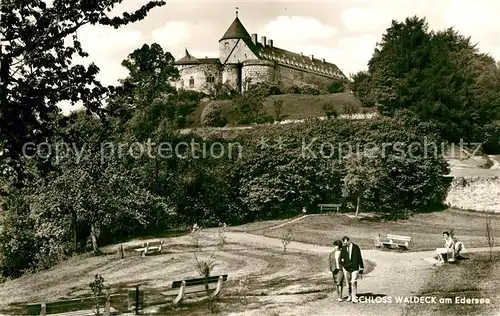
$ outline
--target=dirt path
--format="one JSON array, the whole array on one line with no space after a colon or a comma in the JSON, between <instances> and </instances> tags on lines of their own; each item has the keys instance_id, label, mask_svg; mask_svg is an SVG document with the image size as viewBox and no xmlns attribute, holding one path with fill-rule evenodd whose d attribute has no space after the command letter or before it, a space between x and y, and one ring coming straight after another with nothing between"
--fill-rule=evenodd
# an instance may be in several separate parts
<instances>
[{"instance_id":1,"label":"dirt path","mask_svg":"<svg viewBox=\"0 0 500 316\"><path fill-rule=\"evenodd\" d=\"M375 263L375 268L359 281L358 289L359 295L392 296L408 296L417 295L424 285L427 275L433 268L435 251L413 252L404 253L376 250L362 250L363 258ZM337 294L330 293L327 298L305 303L298 306L289 305L281 307L278 306L272 310L278 311L280 316L319 315L380 315L380 304L374 303L353 304L345 302L339 303L335 301ZM242 232L228 232L227 236L229 241L236 243L261 247L282 248L281 240ZM288 246L289 251L298 251L306 253L324 254L326 258L332 247L321 246L297 242L291 242ZM395 303L383 305L383 312L384 316L400 315L404 314L405 305ZM248 315L264 315L262 309L240 313L229 314L233 316ZM465 253L489 251L487 247L481 248L466 249ZM494 251L500 251L500 247L495 247Z\"/></svg>"}]
</instances>

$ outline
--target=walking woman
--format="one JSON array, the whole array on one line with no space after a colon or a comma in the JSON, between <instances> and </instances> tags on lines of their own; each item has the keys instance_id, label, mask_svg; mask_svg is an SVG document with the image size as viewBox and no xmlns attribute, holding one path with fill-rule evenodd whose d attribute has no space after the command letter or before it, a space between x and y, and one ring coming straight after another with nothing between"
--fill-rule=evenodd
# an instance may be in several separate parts
<instances>
[{"instance_id":1,"label":"walking woman","mask_svg":"<svg viewBox=\"0 0 500 316\"><path fill-rule=\"evenodd\" d=\"M340 256L342 245L342 241L337 240L333 242L334 250L330 253L329 258L329 267L333 277L334 282L336 286L337 297L337 301L342 302L342 292L344 280L344 275L343 270L340 264Z\"/></svg>"}]
</instances>

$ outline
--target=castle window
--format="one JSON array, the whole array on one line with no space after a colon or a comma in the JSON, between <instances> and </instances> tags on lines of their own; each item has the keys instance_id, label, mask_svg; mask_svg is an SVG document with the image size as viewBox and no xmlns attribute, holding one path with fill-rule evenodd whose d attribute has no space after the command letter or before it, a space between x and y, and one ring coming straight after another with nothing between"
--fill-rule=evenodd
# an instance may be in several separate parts
<instances>
[{"instance_id":1,"label":"castle window","mask_svg":"<svg viewBox=\"0 0 500 316\"><path fill-rule=\"evenodd\" d=\"M206 83L214 83L215 81L215 77L211 74L210 73L207 77L206 81L208 82Z\"/></svg>"},{"instance_id":2,"label":"castle window","mask_svg":"<svg viewBox=\"0 0 500 316\"><path fill-rule=\"evenodd\" d=\"M192 88L194 87L194 78L192 77L190 77L189 82L189 87Z\"/></svg>"}]
</instances>

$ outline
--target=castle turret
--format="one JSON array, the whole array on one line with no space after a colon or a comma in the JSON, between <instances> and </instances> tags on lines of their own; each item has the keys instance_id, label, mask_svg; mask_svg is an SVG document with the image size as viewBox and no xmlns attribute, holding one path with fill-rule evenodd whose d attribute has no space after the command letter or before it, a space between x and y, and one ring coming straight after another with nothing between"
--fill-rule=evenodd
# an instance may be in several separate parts
<instances>
[{"instance_id":1,"label":"castle turret","mask_svg":"<svg viewBox=\"0 0 500 316\"><path fill-rule=\"evenodd\" d=\"M223 82L229 84L234 88L241 91L242 79L242 63L248 60L258 59L257 54L257 48L256 43L252 42L252 38L239 19L236 12L236 17L225 33L219 41L220 61L224 68L222 76Z\"/></svg>"}]
</instances>

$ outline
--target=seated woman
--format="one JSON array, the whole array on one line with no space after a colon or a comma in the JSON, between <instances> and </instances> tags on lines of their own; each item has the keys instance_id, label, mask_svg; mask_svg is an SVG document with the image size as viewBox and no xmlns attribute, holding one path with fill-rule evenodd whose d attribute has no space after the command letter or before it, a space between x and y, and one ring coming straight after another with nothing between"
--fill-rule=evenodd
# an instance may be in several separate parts
<instances>
[{"instance_id":1,"label":"seated woman","mask_svg":"<svg viewBox=\"0 0 500 316\"><path fill-rule=\"evenodd\" d=\"M454 262L455 260L455 253L454 240L453 240L448 232L444 232L443 235L445 243L444 248L437 248L436 251L437 252L439 261L437 265L441 265L448 261L449 262Z\"/></svg>"}]
</instances>

